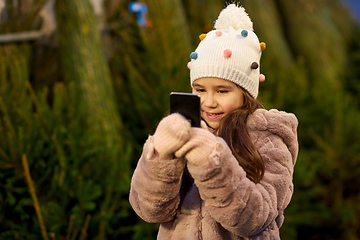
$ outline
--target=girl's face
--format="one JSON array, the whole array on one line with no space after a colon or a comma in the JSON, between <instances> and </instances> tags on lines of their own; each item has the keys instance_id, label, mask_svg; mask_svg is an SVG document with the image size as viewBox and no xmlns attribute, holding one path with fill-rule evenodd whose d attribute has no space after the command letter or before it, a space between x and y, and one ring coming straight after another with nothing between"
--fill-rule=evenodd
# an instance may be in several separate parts
<instances>
[{"instance_id":1,"label":"girl's face","mask_svg":"<svg viewBox=\"0 0 360 240\"><path fill-rule=\"evenodd\" d=\"M192 87L192 93L200 95L201 99L201 116L207 123L211 128L217 128L221 119L227 114L231 111L240 107L244 104L244 96L242 90L234 83L223 79L211 77L207 77L205 78L201 78L194 81Z\"/></svg>"}]
</instances>

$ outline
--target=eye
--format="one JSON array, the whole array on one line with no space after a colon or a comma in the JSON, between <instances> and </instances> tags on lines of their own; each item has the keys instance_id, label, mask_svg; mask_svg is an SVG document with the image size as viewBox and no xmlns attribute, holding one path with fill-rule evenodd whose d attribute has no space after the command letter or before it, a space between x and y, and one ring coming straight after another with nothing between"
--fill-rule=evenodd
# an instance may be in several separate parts
<instances>
[{"instance_id":1,"label":"eye","mask_svg":"<svg viewBox=\"0 0 360 240\"><path fill-rule=\"evenodd\" d=\"M205 92L205 89L201 88L196 88L195 91L200 93Z\"/></svg>"},{"instance_id":2,"label":"eye","mask_svg":"<svg viewBox=\"0 0 360 240\"><path fill-rule=\"evenodd\" d=\"M218 93L223 94L225 94L229 92L229 91L224 89L220 89L219 91L218 89Z\"/></svg>"}]
</instances>

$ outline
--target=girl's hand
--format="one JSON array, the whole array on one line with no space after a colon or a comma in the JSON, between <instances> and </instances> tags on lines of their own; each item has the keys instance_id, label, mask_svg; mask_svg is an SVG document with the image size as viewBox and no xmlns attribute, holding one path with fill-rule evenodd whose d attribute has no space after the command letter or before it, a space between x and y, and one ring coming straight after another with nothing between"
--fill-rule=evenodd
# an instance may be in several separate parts
<instances>
[{"instance_id":1,"label":"girl's hand","mask_svg":"<svg viewBox=\"0 0 360 240\"><path fill-rule=\"evenodd\" d=\"M184 156L190 162L198 166L202 165L208 162L209 156L216 147L217 141L215 135L211 133L207 130L200 128L193 127L190 140L175 153L175 157L180 157Z\"/></svg>"},{"instance_id":2,"label":"girl's hand","mask_svg":"<svg viewBox=\"0 0 360 240\"><path fill-rule=\"evenodd\" d=\"M191 124L180 114L175 113L170 115L169 115L162 119L158 125L156 130L153 136L153 142L155 150L157 151L160 157L164 159L174 159L174 153L179 149L190 139L191 133Z\"/></svg>"}]
</instances>

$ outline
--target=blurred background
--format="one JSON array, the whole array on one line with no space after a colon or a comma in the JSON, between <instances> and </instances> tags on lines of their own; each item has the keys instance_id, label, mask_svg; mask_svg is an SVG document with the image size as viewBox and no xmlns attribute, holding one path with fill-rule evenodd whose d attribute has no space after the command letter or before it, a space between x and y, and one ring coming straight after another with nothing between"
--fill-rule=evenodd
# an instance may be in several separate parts
<instances>
[{"instance_id":1,"label":"blurred background","mask_svg":"<svg viewBox=\"0 0 360 240\"><path fill-rule=\"evenodd\" d=\"M139 219L129 205L128 196L131 176L142 151L142 146L148 135L153 133L157 124L168 111L168 98L171 91L190 91L189 71L186 66L191 53L200 41L198 36L211 30L218 15L226 3L221 0L149 0L137 1L113 0L0 0L0 240L45 239L67 240L84 239L156 239L158 224L150 224ZM359 0L243 0L239 3L245 7L254 23L254 28L260 40L268 45L262 56L261 69L267 80L260 85L259 99L267 109L275 108L295 113L299 121L298 133L300 149L294 175L295 191L291 202L285 213L285 222L281 230L281 239L342 239L351 240L360 239L360 54Z\"/></svg>"}]
</instances>

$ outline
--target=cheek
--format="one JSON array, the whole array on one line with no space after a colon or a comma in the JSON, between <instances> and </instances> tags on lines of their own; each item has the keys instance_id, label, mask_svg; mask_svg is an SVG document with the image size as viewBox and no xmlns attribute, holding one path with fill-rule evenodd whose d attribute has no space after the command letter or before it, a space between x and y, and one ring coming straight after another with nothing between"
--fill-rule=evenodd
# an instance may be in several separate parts
<instances>
[{"instance_id":1,"label":"cheek","mask_svg":"<svg viewBox=\"0 0 360 240\"><path fill-rule=\"evenodd\" d=\"M239 98L236 98L232 99L228 100L230 101L225 101L222 103L222 107L223 109L226 113L238 108L242 106L243 105L243 101L240 101Z\"/></svg>"},{"instance_id":2,"label":"cheek","mask_svg":"<svg viewBox=\"0 0 360 240\"><path fill-rule=\"evenodd\" d=\"M237 108L235 104L231 102L227 102L223 104L222 105L223 109L225 112L229 112Z\"/></svg>"},{"instance_id":3,"label":"cheek","mask_svg":"<svg viewBox=\"0 0 360 240\"><path fill-rule=\"evenodd\" d=\"M203 108L204 98L204 96L202 95L200 95L200 104L201 110Z\"/></svg>"}]
</instances>

